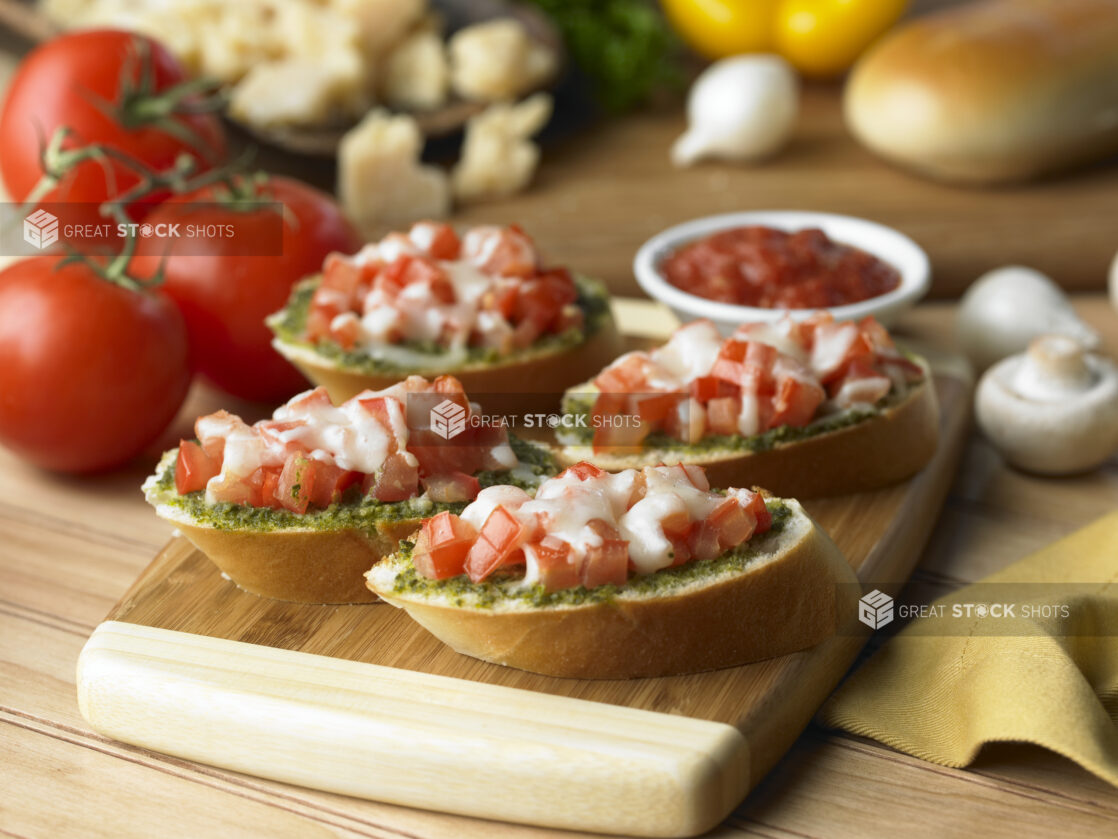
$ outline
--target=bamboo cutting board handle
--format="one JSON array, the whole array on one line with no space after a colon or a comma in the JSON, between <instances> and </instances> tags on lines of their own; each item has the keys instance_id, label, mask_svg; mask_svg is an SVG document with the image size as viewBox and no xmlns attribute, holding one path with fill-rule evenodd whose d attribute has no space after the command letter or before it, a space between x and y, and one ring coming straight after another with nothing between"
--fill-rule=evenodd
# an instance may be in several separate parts
<instances>
[{"instance_id":1,"label":"bamboo cutting board handle","mask_svg":"<svg viewBox=\"0 0 1118 839\"><path fill-rule=\"evenodd\" d=\"M78 698L82 715L100 734L152 750L281 781L420 808L556 827L649 836L686 836L704 832L723 820L749 789L749 748L740 731L727 724L546 694L109 620L97 627L78 660Z\"/></svg>"}]
</instances>

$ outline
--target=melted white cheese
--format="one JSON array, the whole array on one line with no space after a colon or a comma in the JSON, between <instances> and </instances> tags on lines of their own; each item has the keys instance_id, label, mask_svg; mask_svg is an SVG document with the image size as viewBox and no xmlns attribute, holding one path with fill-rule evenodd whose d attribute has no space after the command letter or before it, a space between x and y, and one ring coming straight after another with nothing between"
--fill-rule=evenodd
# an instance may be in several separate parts
<instances>
[{"instance_id":1,"label":"melted white cheese","mask_svg":"<svg viewBox=\"0 0 1118 839\"><path fill-rule=\"evenodd\" d=\"M724 496L696 488L680 466L661 466L627 470L582 480L569 473L543 482L532 500L520 489L503 486L485 488L460 516L478 530L497 506L502 505L531 531L538 522L548 534L570 544L573 562L580 563L591 547L601 545L602 537L589 523L599 519L618 531L620 538L629 543L629 556L638 574L648 574L672 565L673 547L663 530L663 521L670 516L684 514L692 521L704 521L724 500ZM525 550L526 573L522 585L531 586L540 579L536 553L528 546ZM748 490L729 490L726 497L737 498L744 508L752 501L753 493ZM644 496L631 505L638 480L644 480Z\"/></svg>"}]
</instances>

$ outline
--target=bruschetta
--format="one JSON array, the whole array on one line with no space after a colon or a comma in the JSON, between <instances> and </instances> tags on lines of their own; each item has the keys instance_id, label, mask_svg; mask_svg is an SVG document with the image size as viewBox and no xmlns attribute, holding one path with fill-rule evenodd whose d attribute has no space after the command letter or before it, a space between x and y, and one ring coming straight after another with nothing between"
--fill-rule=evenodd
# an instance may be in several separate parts
<instances>
[{"instance_id":1,"label":"bruschetta","mask_svg":"<svg viewBox=\"0 0 1118 839\"><path fill-rule=\"evenodd\" d=\"M938 436L938 407L928 365L921 359L900 352L884 328L870 317L859 322L838 322L823 312L806 320L744 325L726 339L710 321L700 320L682 326L663 347L621 355L587 384L569 390L564 400L563 463L587 459L608 470L657 463L687 462L703 465L713 486L761 485L778 494L804 498L868 490L907 478L921 469L935 452Z\"/></svg>"},{"instance_id":2,"label":"bruschetta","mask_svg":"<svg viewBox=\"0 0 1118 839\"><path fill-rule=\"evenodd\" d=\"M808 648L832 635L858 595L855 575L836 547L794 500L782 500L744 489L711 490L702 469L692 465L660 466L609 473L582 462L541 485L533 498L516 486L488 487L459 514L442 513L425 521L415 541L365 574L370 588L458 652L488 661L551 676L589 678L625 678L676 674L728 667Z\"/></svg>"},{"instance_id":3,"label":"bruschetta","mask_svg":"<svg viewBox=\"0 0 1118 839\"><path fill-rule=\"evenodd\" d=\"M318 603L351 603L376 599L364 585L363 574L370 564L395 551L400 540L414 534L423 519L443 511L459 511L487 485L511 483L529 491L556 469L547 449L508 437L503 429L469 423L474 411L458 381L446 375L431 382L415 376L384 390L364 392L341 404L334 404L323 387L303 393L275 411L273 418L250 425L223 410L197 419L195 438L166 453L143 487L147 500L243 590L282 600ZM431 425L433 407L444 413L448 404L456 408L458 424L453 435Z\"/></svg>"},{"instance_id":4,"label":"bruschetta","mask_svg":"<svg viewBox=\"0 0 1118 839\"><path fill-rule=\"evenodd\" d=\"M515 394L517 410L555 412L564 389L587 378L619 354L621 346L603 285L560 268L543 268L533 240L517 227L475 227L460 238L449 225L421 221L406 234L396 232L350 256L332 254L320 274L297 286L286 307L269 319L276 349L315 383L326 387L337 402L366 389L380 389L407 375L454 374L474 395Z\"/></svg>"}]
</instances>

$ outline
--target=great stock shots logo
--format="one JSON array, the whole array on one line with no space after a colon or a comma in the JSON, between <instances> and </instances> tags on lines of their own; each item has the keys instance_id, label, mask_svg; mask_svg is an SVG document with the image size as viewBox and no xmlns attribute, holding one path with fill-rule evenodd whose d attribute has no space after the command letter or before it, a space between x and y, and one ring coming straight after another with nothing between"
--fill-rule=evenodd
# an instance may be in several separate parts
<instances>
[{"instance_id":1,"label":"great stock shots logo","mask_svg":"<svg viewBox=\"0 0 1118 839\"><path fill-rule=\"evenodd\" d=\"M25 217L22 230L23 240L28 244L40 250L47 248L59 239L59 221L57 217L43 209L39 209Z\"/></svg>"},{"instance_id":2,"label":"great stock shots logo","mask_svg":"<svg viewBox=\"0 0 1118 839\"><path fill-rule=\"evenodd\" d=\"M859 621L873 629L878 629L890 623L894 618L894 602L892 598L879 590L875 589L861 598L859 602Z\"/></svg>"},{"instance_id":3,"label":"great stock shots logo","mask_svg":"<svg viewBox=\"0 0 1118 839\"><path fill-rule=\"evenodd\" d=\"M451 439L464 431L466 426L466 411L463 406L450 400L446 399L430 410L430 428L442 438L447 440Z\"/></svg>"}]
</instances>

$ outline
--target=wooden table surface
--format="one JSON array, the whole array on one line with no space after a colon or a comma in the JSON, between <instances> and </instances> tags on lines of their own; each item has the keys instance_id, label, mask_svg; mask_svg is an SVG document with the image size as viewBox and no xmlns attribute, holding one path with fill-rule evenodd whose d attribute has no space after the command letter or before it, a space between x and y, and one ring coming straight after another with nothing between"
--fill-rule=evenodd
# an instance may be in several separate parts
<instances>
[{"instance_id":1,"label":"wooden table surface","mask_svg":"<svg viewBox=\"0 0 1118 839\"><path fill-rule=\"evenodd\" d=\"M77 711L74 682L75 658L89 634L170 535L144 502L138 487L152 460L101 478L73 479L40 473L0 450L0 834L19 836L464 836L537 837L550 833L522 826L481 822L319 793L178 760L108 741L90 731ZM1118 238L1118 166L1100 166L1042 184L991 191L968 191L915 180L874 160L842 132L837 89L824 86L807 90L804 118L791 149L771 165L753 168L712 166L676 173L666 163L667 147L682 125L678 110L664 110L620 121L550 147L536 187L525 196L464 211L457 221L521 221L554 257L605 278L617 293L634 293L629 265L634 249L646 236L671 223L705 213L764 207L831 209L880 219L913 235L932 255L938 292L956 292L986 268L1017 260L1046 270L1070 287L1100 289ZM907 836L1097 836L1118 834L1118 792L1064 759L1033 747L1009 744L988 748L968 771L938 767L862 739L812 727L716 834L776 837ZM1118 506L1118 458L1087 476L1055 481L1029 477L1005 469L989 446L975 435L910 590L960 585L998 569ZM924 338L949 343L953 304L928 303L909 314L903 327ZM1076 300L1084 316L1106 337L1108 352L1118 355L1118 316L1098 294ZM195 413L218 407L218 397L197 386L170 438L184 430ZM301 173L328 183L330 166L304 165Z\"/></svg>"},{"instance_id":2,"label":"wooden table surface","mask_svg":"<svg viewBox=\"0 0 1118 839\"><path fill-rule=\"evenodd\" d=\"M48 476L0 451L0 790L0 830L15 836L349 836L479 836L538 837L550 832L421 812L292 787L166 757L106 740L90 731L77 711L74 666L85 639L169 536L169 527L154 516L139 494L144 464L105 477L77 479ZM824 837L865 836L1097 836L1118 833L1118 792L1067 761L1034 747L1005 745L987 749L973 769L955 770L929 764L866 740L812 727L719 831L725 835ZM908 594L966 583L1000 568L1118 506L1118 458L1086 477L1047 481L1006 470L988 445L975 436ZM934 302L910 313L905 328L926 339L947 333L953 305ZM1077 301L1088 321L1109 334L1108 351L1118 354L1118 315L1098 296ZM183 415L213 408L217 397L197 388Z\"/></svg>"}]
</instances>

